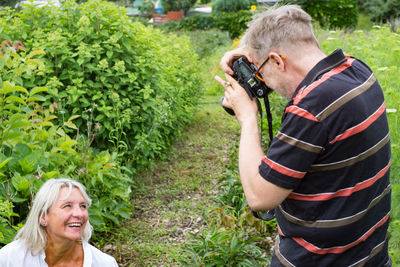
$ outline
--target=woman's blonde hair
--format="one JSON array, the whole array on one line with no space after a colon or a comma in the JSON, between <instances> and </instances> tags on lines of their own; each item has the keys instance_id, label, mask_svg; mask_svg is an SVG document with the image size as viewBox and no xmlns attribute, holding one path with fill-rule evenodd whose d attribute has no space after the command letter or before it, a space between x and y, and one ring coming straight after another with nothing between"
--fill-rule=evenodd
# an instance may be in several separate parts
<instances>
[{"instance_id":1,"label":"woman's blonde hair","mask_svg":"<svg viewBox=\"0 0 400 267\"><path fill-rule=\"evenodd\" d=\"M297 5L288 5L279 7L275 6L255 16L240 42L241 46L249 47L254 53L257 58L261 59L273 48L278 48L288 44L295 45L302 43L313 44L318 46L318 42L312 30L311 16L308 14Z\"/></svg>"},{"instance_id":2,"label":"woman's blonde hair","mask_svg":"<svg viewBox=\"0 0 400 267\"><path fill-rule=\"evenodd\" d=\"M88 207L91 205L91 200L87 194L83 185L75 180L64 178L57 179L51 179L45 182L37 193L33 201L33 204L28 215L25 225L19 230L14 240L19 240L24 241L27 247L31 252L33 254L44 252L47 244L47 235L45 229L40 224L40 218L47 215L47 213L52 206L56 201L61 189L65 187L69 188L68 197L73 188L77 188L82 194L86 202ZM92 232L92 227L88 220L83 231L81 238L82 241L87 241L90 239Z\"/></svg>"}]
</instances>

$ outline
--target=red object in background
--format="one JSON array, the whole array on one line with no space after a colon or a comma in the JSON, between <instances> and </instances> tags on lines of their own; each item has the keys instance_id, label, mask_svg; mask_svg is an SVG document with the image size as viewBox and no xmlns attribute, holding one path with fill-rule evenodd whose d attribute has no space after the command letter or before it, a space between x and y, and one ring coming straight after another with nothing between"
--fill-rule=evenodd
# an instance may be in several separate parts
<instances>
[{"instance_id":1,"label":"red object in background","mask_svg":"<svg viewBox=\"0 0 400 267\"><path fill-rule=\"evenodd\" d=\"M179 20L183 18L183 10L179 11L168 11L167 14L168 20Z\"/></svg>"}]
</instances>

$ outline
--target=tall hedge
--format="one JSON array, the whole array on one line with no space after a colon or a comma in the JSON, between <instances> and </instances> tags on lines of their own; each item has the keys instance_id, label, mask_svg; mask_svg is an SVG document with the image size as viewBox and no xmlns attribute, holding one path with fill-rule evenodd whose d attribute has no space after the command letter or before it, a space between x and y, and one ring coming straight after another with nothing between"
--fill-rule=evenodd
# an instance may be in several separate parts
<instances>
[{"instance_id":1,"label":"tall hedge","mask_svg":"<svg viewBox=\"0 0 400 267\"><path fill-rule=\"evenodd\" d=\"M302 0L292 1L294 0L284 1L301 5L303 9L307 12L312 16L314 20L318 21L321 26L325 28L331 29L354 28L357 26L358 17L359 15L358 4L358 0L332 0L328 1L324 0L316 0L312 1Z\"/></svg>"},{"instance_id":2,"label":"tall hedge","mask_svg":"<svg viewBox=\"0 0 400 267\"><path fill-rule=\"evenodd\" d=\"M212 11L212 12L216 14L230 12L236 12L242 10L250 10L251 5L256 5L259 3L255 0L216 0L213 6Z\"/></svg>"},{"instance_id":3,"label":"tall hedge","mask_svg":"<svg viewBox=\"0 0 400 267\"><path fill-rule=\"evenodd\" d=\"M65 131L73 122L75 117L71 117L64 122L57 120L57 115L60 111L56 102L48 106L42 103L46 100L47 88L38 86L28 90L23 87L22 77L26 78L35 76L44 69L43 62L37 58L45 52L38 50L32 51L27 54L23 46L18 42L5 41L1 43L0 64L0 199L0 247L12 241L16 232L25 221L33 197L43 183L51 178L62 177L70 177L83 183L93 199L93 204L89 211L91 224L95 227L95 237L100 237L96 233L111 231L120 224L122 220L130 217L131 213L130 197L132 181L127 170L120 165L117 153L101 152L87 147L85 143L70 137Z\"/></svg>"},{"instance_id":4,"label":"tall hedge","mask_svg":"<svg viewBox=\"0 0 400 267\"><path fill-rule=\"evenodd\" d=\"M3 26L0 33L0 38L22 41L28 50L43 49L46 53L43 58L45 66L40 76L23 80L27 89L36 86L48 86L51 96L46 103L55 102L61 106L63 119L67 120L72 114L81 116L74 121L80 134L86 135L94 147L102 149L110 147L126 160L133 171L139 170L159 156L171 143L184 124L191 116L201 90L200 77L197 67L198 58L191 46L189 40L182 37L168 36L155 29L131 22L127 16L125 10L111 3L98 0L92 0L79 5L72 0L66 0L61 9L27 7L17 14L6 10L0 19ZM76 130L72 129L72 133L76 134Z\"/></svg>"}]
</instances>

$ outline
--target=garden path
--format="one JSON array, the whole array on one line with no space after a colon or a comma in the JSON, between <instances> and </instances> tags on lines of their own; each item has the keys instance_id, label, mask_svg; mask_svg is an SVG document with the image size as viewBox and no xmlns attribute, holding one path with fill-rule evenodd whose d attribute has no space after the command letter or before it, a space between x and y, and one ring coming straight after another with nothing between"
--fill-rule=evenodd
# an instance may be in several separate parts
<instances>
[{"instance_id":1,"label":"garden path","mask_svg":"<svg viewBox=\"0 0 400 267\"><path fill-rule=\"evenodd\" d=\"M218 190L217 185L223 179L229 159L228 152L230 147L238 138L238 125L233 117L229 116L220 106L218 96L206 96L202 100L190 124L186 126L181 135L176 141L166 158L157 162L154 167L139 175L132 201L133 207L133 218L125 222L120 232L112 235L108 244L102 246L103 250L115 257L121 267L130 266L178 266L180 261L186 257L184 241L188 239L188 233L196 233L205 225L204 216L213 206L213 199L217 194Z\"/></svg>"}]
</instances>

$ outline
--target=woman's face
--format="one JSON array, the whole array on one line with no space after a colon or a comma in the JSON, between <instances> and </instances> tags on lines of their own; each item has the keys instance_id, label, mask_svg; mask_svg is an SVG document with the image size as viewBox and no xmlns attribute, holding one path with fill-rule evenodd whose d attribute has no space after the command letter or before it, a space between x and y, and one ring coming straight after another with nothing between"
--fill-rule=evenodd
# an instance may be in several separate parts
<instances>
[{"instance_id":1,"label":"woman's face","mask_svg":"<svg viewBox=\"0 0 400 267\"><path fill-rule=\"evenodd\" d=\"M73 187L71 192L68 197L69 189L66 187L62 187L56 201L50 209L47 214L46 220L47 224L46 231L50 241L76 241L80 239L84 229L88 220L88 215L87 204L79 189Z\"/></svg>"}]
</instances>

